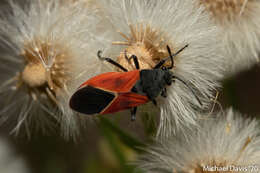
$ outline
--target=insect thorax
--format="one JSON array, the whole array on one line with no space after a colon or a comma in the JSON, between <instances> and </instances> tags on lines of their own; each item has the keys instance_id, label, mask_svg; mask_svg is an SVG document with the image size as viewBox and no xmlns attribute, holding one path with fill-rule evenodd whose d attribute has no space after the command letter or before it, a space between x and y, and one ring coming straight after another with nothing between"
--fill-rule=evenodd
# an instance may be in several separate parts
<instances>
[{"instance_id":1,"label":"insect thorax","mask_svg":"<svg viewBox=\"0 0 260 173\"><path fill-rule=\"evenodd\" d=\"M145 95L151 100L155 99L162 91L166 86L166 85L170 85L171 80L171 72L167 70L158 69L154 69L148 70L141 70L140 73L140 78L135 85L132 90L132 91L137 93L140 94Z\"/></svg>"}]
</instances>

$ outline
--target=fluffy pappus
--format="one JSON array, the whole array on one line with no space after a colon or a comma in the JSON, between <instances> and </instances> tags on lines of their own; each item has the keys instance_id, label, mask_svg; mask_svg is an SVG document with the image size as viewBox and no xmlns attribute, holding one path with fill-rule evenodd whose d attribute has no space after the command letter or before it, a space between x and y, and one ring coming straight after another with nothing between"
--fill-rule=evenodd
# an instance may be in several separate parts
<instances>
[{"instance_id":1,"label":"fluffy pappus","mask_svg":"<svg viewBox=\"0 0 260 173\"><path fill-rule=\"evenodd\" d=\"M208 14L213 22L215 22L218 29L218 37L222 42L226 56L227 75L231 75L237 72L250 68L254 64L259 63L260 31L260 21L259 17L260 13L260 0L198 0L199 4L205 7L205 14Z\"/></svg>"},{"instance_id":2,"label":"fluffy pappus","mask_svg":"<svg viewBox=\"0 0 260 173\"><path fill-rule=\"evenodd\" d=\"M0 111L1 119L1 123L11 120L16 122L13 132L19 133L21 128L25 129L26 134L30 136L32 132L39 130L43 132L51 130L56 130L57 126L61 128L61 132L66 138L71 137L75 137L79 132L80 123L86 123L79 116L75 116L68 105L69 98L82 81L86 80L89 77L101 72L101 64L96 57L96 47L100 48L100 42L96 43L99 37L94 37L100 19L95 15L96 10L92 5L90 9L82 5L82 2L77 2L66 4L67 2L59 0L50 0L46 1L38 0L34 1L25 1L24 5L20 5L15 1L10 1L8 8L1 13L0 22L0 36L1 46L5 50L0 59L1 63L0 67L2 83L0 87L1 101L2 106ZM87 56L85 52L90 52Z\"/></svg>"},{"instance_id":3,"label":"fluffy pappus","mask_svg":"<svg viewBox=\"0 0 260 173\"><path fill-rule=\"evenodd\" d=\"M96 4L95 0L63 0L63 3L66 5L70 5L68 4L73 3L71 4L80 2L83 4L81 5L85 5L86 8L89 8L91 6L95 6Z\"/></svg>"},{"instance_id":4,"label":"fluffy pappus","mask_svg":"<svg viewBox=\"0 0 260 173\"><path fill-rule=\"evenodd\" d=\"M167 140L158 142L157 144L149 148L146 154L141 157L139 164L140 167L150 173L157 172L163 173L176 172L191 172L195 173L210 172L226 172L230 173L235 171L235 167L244 169L236 172L259 172L260 155L260 151L259 147L260 143L260 135L259 123L254 119L247 118L239 113L235 112L231 109L226 110L228 111L218 113L213 119L213 117L201 120L200 124L201 126L185 132L185 135L180 133L171 137ZM224 167L228 169L225 171L220 171Z\"/></svg>"},{"instance_id":5,"label":"fluffy pappus","mask_svg":"<svg viewBox=\"0 0 260 173\"><path fill-rule=\"evenodd\" d=\"M108 50L107 54L102 55L113 58L129 70L133 70L135 66L133 62L126 59L131 57L131 55L136 55L140 63L141 69L150 69L162 59L169 56L166 47L168 44L173 53L187 44L190 45L174 58L175 64L172 70L174 75L178 76L188 83L196 92L203 104L205 109L210 105L210 99L214 91L218 85L217 80L222 76L223 58L221 54L215 52L222 47L215 39L217 33L215 28L208 16L203 14L204 8L199 8L193 10L194 5L190 2L178 0L139 1L129 0L101 0L99 2L103 8L106 17L113 27L111 31L111 45ZM160 124L158 134L165 136L170 135L177 128L191 124L195 124L196 114L193 109L200 107L197 101L188 88L177 81L167 88L167 98L160 101L161 115Z\"/></svg>"}]
</instances>

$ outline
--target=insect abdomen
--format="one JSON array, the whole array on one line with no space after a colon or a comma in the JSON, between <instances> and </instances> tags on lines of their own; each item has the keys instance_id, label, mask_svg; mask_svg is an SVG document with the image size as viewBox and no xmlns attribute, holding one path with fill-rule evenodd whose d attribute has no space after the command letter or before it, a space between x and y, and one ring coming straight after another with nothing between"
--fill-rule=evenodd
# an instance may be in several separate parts
<instances>
[{"instance_id":1,"label":"insect abdomen","mask_svg":"<svg viewBox=\"0 0 260 173\"><path fill-rule=\"evenodd\" d=\"M81 88L71 97L70 102L70 107L74 110L81 113L88 114L96 114L102 112L110 103L114 98L115 96L114 94L97 88L91 86L88 86Z\"/></svg>"}]
</instances>

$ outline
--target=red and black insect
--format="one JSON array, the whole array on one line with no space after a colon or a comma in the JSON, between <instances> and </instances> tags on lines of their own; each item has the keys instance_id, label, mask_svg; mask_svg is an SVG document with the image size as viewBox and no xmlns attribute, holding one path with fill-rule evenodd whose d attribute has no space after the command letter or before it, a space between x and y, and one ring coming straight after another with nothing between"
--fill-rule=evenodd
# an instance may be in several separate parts
<instances>
[{"instance_id":1,"label":"red and black insect","mask_svg":"<svg viewBox=\"0 0 260 173\"><path fill-rule=\"evenodd\" d=\"M125 72L110 72L98 75L88 80L80 86L78 90L73 94L70 100L70 107L74 110L81 113L88 114L105 114L112 113L127 109L130 109L131 113L131 120L135 120L136 116L137 106L144 104L150 101L157 105L155 98L160 95L166 98L166 86L172 84L176 79L186 85L191 91L200 104L202 104L198 98L194 93L192 89L188 86L186 82L174 75L172 71L169 70L174 67L174 62L173 57L175 56L185 49L189 45L186 45L174 54L171 53L169 46L167 46L169 57L163 59L152 69L139 69L139 63L137 57L133 54L129 59L126 54L125 57L128 60L134 59L133 60L137 70L129 71L125 68L110 58L102 57L101 55L102 51L98 51L98 55L99 59L104 60L116 66ZM167 68L162 65L169 59L171 59L171 66Z\"/></svg>"}]
</instances>

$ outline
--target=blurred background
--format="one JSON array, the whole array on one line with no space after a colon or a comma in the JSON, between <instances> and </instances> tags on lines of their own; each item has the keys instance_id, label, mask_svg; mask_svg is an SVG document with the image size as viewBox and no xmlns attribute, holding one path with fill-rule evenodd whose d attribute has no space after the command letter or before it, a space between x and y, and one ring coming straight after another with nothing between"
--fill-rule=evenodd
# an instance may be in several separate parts
<instances>
[{"instance_id":1,"label":"blurred background","mask_svg":"<svg viewBox=\"0 0 260 173\"><path fill-rule=\"evenodd\" d=\"M153 114L147 114L145 110L153 106L151 105L144 105L139 113L135 122L130 122L130 115L129 111L122 112L115 115L106 115L98 117L93 117L93 122L88 123L87 128L82 129L82 135L75 141L67 141L60 137L59 132L46 135L39 134L33 135L31 139L22 136L14 137L9 134L11 124L0 127L0 135L7 141L7 145L14 148L13 154L17 157L24 158L26 164L29 170L33 173L94 173L98 172L103 173L132 173L136 167L132 164L136 161L138 154L142 153L145 146L150 144L155 136L159 118L157 109ZM249 70L244 71L222 82L224 87L219 92L218 100L224 109L231 106L243 113L249 116L257 117L260 113L260 106L259 102L260 94L260 80L258 80L260 73L260 67L256 66ZM9 162L14 162L15 159L11 159L2 165L8 166ZM0 167L0 173L7 173ZM8 150L0 146L0 150ZM142 172L139 170L135 170L135 172Z\"/></svg>"}]
</instances>

